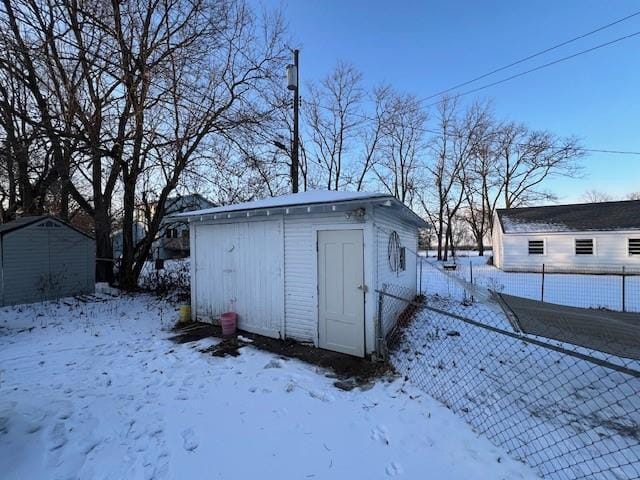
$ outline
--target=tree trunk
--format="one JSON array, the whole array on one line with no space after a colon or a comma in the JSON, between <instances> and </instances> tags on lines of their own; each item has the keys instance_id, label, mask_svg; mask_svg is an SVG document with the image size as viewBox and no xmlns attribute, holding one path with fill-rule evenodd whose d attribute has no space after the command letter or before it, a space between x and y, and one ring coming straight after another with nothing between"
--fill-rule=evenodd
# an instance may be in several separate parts
<instances>
[{"instance_id":1,"label":"tree trunk","mask_svg":"<svg viewBox=\"0 0 640 480\"><path fill-rule=\"evenodd\" d=\"M450 222L447 227L447 231L449 236L449 243L451 255L451 257L455 259L456 252L455 251L455 247L453 239L453 226Z\"/></svg>"},{"instance_id":2,"label":"tree trunk","mask_svg":"<svg viewBox=\"0 0 640 480\"><path fill-rule=\"evenodd\" d=\"M95 208L94 222L96 246L96 282L107 282L111 284L113 281L113 253L111 239L111 228L108 216L103 208Z\"/></svg>"},{"instance_id":3,"label":"tree trunk","mask_svg":"<svg viewBox=\"0 0 640 480\"><path fill-rule=\"evenodd\" d=\"M447 224L447 228L444 234L444 244L442 258L440 258L444 261L448 261L449 239L449 233L448 226Z\"/></svg>"},{"instance_id":4,"label":"tree trunk","mask_svg":"<svg viewBox=\"0 0 640 480\"><path fill-rule=\"evenodd\" d=\"M135 253L134 228L135 194L135 186L136 174L123 172L123 205L124 209L123 214L122 234L123 248L122 258L119 273L120 287L127 290L134 290L137 286L137 279L134 270Z\"/></svg>"}]
</instances>

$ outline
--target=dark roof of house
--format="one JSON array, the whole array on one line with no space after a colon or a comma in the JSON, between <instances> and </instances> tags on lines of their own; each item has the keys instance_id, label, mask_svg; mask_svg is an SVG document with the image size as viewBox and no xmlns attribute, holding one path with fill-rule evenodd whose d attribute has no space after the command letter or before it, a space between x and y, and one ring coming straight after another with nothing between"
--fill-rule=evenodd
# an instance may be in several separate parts
<instances>
[{"instance_id":1,"label":"dark roof of house","mask_svg":"<svg viewBox=\"0 0 640 480\"><path fill-rule=\"evenodd\" d=\"M39 215L35 216L23 216L4 224L0 224L0 237L8 233L28 226L45 219L52 219L92 239L92 236L52 215Z\"/></svg>"},{"instance_id":2,"label":"dark roof of house","mask_svg":"<svg viewBox=\"0 0 640 480\"><path fill-rule=\"evenodd\" d=\"M562 232L635 230L640 229L640 200L548 206L504 209L498 209L497 214L504 233L529 233Z\"/></svg>"}]
</instances>

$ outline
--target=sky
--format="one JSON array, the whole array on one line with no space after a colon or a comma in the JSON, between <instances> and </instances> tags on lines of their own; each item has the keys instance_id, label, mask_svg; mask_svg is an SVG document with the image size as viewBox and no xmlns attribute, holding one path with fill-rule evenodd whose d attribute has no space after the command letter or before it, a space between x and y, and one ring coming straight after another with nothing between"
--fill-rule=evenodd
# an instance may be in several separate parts
<instances>
[{"instance_id":1,"label":"sky","mask_svg":"<svg viewBox=\"0 0 640 480\"><path fill-rule=\"evenodd\" d=\"M300 48L301 95L304 99L304 81L322 79L339 60L351 62L362 72L367 87L387 82L397 89L423 98L639 11L640 2L628 0L501 1L331 0L253 0L261 6L283 9L292 39L292 47ZM640 35L479 92L468 98L491 99L498 118L523 122L533 128L549 130L563 136L576 135L585 148L640 152ZM640 190L640 156L594 153L583 159L584 173L581 178L558 178L547 183L547 187L558 195L561 202L579 201L586 190L595 189L617 197ZM461 91L486 84L629 34L640 32L639 15L603 31L465 87Z\"/></svg>"}]
</instances>

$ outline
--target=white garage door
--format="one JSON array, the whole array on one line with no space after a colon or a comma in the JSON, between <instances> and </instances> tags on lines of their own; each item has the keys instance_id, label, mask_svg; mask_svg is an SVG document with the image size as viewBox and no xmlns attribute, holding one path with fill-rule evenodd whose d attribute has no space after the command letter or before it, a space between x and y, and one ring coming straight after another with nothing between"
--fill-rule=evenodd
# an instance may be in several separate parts
<instances>
[{"instance_id":1,"label":"white garage door","mask_svg":"<svg viewBox=\"0 0 640 480\"><path fill-rule=\"evenodd\" d=\"M195 298L197 317L216 318L225 311L235 311L238 315L240 329L276 338L281 337L284 330L283 237L281 221L259 221L251 222L195 226Z\"/></svg>"}]
</instances>

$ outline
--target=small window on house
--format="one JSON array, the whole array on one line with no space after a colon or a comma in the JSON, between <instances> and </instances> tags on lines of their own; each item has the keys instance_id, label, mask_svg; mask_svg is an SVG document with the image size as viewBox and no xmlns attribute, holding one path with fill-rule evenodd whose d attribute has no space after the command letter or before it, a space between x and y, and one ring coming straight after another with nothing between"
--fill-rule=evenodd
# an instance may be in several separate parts
<instances>
[{"instance_id":1,"label":"small window on house","mask_svg":"<svg viewBox=\"0 0 640 480\"><path fill-rule=\"evenodd\" d=\"M594 243L593 239L575 239L575 255L594 255Z\"/></svg>"},{"instance_id":2,"label":"small window on house","mask_svg":"<svg viewBox=\"0 0 640 480\"><path fill-rule=\"evenodd\" d=\"M168 228L166 231L166 238L176 238L178 237L178 233L176 228Z\"/></svg>"},{"instance_id":3,"label":"small window on house","mask_svg":"<svg viewBox=\"0 0 640 480\"><path fill-rule=\"evenodd\" d=\"M185 229L181 231L181 235L183 239L189 239L189 229Z\"/></svg>"},{"instance_id":4,"label":"small window on house","mask_svg":"<svg viewBox=\"0 0 640 480\"><path fill-rule=\"evenodd\" d=\"M633 255L634 256L639 255L640 257L640 238L632 238L628 240L628 251L629 255Z\"/></svg>"},{"instance_id":5,"label":"small window on house","mask_svg":"<svg viewBox=\"0 0 640 480\"><path fill-rule=\"evenodd\" d=\"M401 247L400 250L400 257L399 261L400 265L400 271L405 271L406 269L406 247Z\"/></svg>"},{"instance_id":6,"label":"small window on house","mask_svg":"<svg viewBox=\"0 0 640 480\"><path fill-rule=\"evenodd\" d=\"M531 255L544 255L544 241L542 240L529 240L528 245L528 254Z\"/></svg>"}]
</instances>

